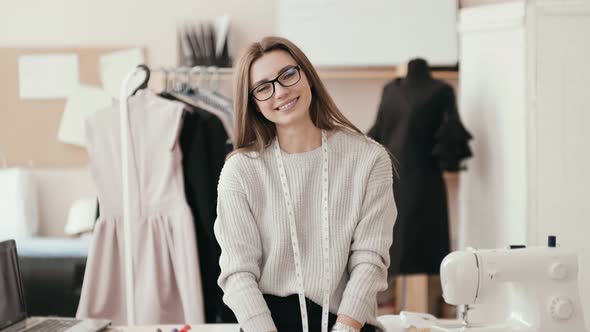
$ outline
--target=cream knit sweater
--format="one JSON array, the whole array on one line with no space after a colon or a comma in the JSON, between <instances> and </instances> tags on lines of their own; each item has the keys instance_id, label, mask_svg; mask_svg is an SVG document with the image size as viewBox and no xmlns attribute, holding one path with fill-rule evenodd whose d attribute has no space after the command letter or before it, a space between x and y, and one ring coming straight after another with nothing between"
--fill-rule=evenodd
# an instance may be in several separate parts
<instances>
[{"instance_id":1,"label":"cream knit sweater","mask_svg":"<svg viewBox=\"0 0 590 332\"><path fill-rule=\"evenodd\" d=\"M262 294L285 296L297 293L295 266L290 237L287 211L272 145L259 156L254 153L233 155L225 164L218 185L217 219L215 225L215 234L222 250L220 261L221 273L218 283L224 292L224 302L231 308L245 332L257 332L277 330ZM328 139L329 165L330 268L332 281L330 312L349 316L363 324L367 323L384 330L376 319L377 309L376 294L387 288L387 271L393 227L397 214L392 189L392 165L388 154L382 146L361 135L338 129ZM304 280L305 296L316 303L322 304L321 181L322 148L307 152L292 154L282 153L294 207Z\"/></svg>"}]
</instances>

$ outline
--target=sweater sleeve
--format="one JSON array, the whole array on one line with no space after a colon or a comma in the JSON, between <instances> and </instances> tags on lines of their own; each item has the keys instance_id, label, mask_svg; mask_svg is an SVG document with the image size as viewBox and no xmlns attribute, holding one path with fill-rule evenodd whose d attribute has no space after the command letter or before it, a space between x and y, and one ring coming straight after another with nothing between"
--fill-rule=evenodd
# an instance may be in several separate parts
<instances>
[{"instance_id":1,"label":"sweater sleeve","mask_svg":"<svg viewBox=\"0 0 590 332\"><path fill-rule=\"evenodd\" d=\"M218 188L217 219L214 226L215 234L221 248L220 266L222 271L217 282L224 292L223 300L234 313L242 329L246 332L277 331L272 319L270 311L258 286L261 270L261 264L262 250L260 234L252 214L241 179L239 171L242 166L239 161L242 156L237 155L227 161L221 173Z\"/></svg>"},{"instance_id":2,"label":"sweater sleeve","mask_svg":"<svg viewBox=\"0 0 590 332\"><path fill-rule=\"evenodd\" d=\"M377 311L377 293L387 289L387 269L390 263L389 250L392 243L394 222L397 216L397 211L394 199L392 185L393 178L391 162L388 154L385 149L381 149L373 165L368 178L368 182L363 200L361 216L353 235L350 257L348 263L348 269L350 277L345 289L338 313L351 317L364 325L368 318Z\"/></svg>"}]
</instances>

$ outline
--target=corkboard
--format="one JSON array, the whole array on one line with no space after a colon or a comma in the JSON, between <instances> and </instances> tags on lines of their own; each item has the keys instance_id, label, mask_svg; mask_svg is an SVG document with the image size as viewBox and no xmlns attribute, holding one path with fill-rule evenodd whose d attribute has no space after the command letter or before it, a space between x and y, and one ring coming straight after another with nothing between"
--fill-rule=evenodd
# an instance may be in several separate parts
<instances>
[{"instance_id":1,"label":"corkboard","mask_svg":"<svg viewBox=\"0 0 590 332\"><path fill-rule=\"evenodd\" d=\"M101 86L99 71L99 57L104 54L119 50L128 49L123 47L116 48L0 48L0 167L2 167L2 158L6 160L8 166L15 167L27 166L42 167L81 167L86 166L88 158L84 148L63 143L57 140L57 136L62 114L65 106L66 99L22 100L19 96L19 84L18 61L20 55L33 55L65 53L73 53L79 56L80 83L96 86Z\"/></svg>"}]
</instances>

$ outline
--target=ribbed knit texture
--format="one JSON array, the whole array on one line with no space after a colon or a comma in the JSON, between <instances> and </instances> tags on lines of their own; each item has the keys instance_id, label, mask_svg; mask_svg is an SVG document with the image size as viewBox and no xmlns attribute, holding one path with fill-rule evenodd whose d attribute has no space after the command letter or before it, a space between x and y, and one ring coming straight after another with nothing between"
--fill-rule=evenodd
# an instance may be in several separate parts
<instances>
[{"instance_id":1,"label":"ribbed knit texture","mask_svg":"<svg viewBox=\"0 0 590 332\"><path fill-rule=\"evenodd\" d=\"M218 218L215 224L215 233L222 249L220 261L221 274L218 282L224 292L224 302L232 309L245 332L256 332L277 330L262 294L285 296L297 293L295 266L289 230L288 214L281 186L279 173L272 146L258 156L254 153L234 155L225 163L218 186ZM363 136L339 129L328 138L329 169L330 268L332 281L330 312L349 316L363 324L367 323L384 330L377 320L377 293L387 288L387 271L394 222L397 215L392 189L392 167L388 153L382 146ZM293 154L282 153L293 203L304 278L305 296L321 306L322 300L321 185L322 149L318 148L308 152Z\"/></svg>"}]
</instances>

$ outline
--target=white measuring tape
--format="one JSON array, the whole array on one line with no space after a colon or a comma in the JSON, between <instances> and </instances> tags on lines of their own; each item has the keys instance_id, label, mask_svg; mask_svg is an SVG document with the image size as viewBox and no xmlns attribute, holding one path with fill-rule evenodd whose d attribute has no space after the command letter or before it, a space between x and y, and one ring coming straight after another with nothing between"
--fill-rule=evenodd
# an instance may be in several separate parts
<instances>
[{"instance_id":1,"label":"white measuring tape","mask_svg":"<svg viewBox=\"0 0 590 332\"><path fill-rule=\"evenodd\" d=\"M322 292L323 296L322 307L322 332L328 332L328 327L329 305L331 285L331 278L329 256L329 226L328 203L328 156L327 135L325 130L322 130L322 214L322 242L323 264L323 288ZM276 160L278 165L285 202L287 206L288 216L292 246L294 256L302 324L304 332L309 332L307 309L305 299L301 258L296 228L294 210L280 148L277 136L274 143Z\"/></svg>"}]
</instances>

